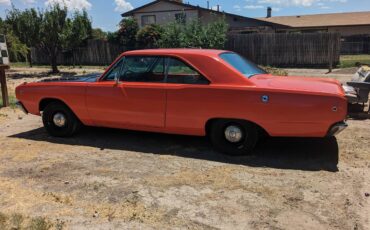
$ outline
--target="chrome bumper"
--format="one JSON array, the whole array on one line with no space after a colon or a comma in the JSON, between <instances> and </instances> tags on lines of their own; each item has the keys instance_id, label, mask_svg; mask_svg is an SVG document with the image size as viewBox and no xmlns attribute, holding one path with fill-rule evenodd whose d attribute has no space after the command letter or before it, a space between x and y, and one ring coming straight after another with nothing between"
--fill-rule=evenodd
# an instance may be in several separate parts
<instances>
[{"instance_id":1,"label":"chrome bumper","mask_svg":"<svg viewBox=\"0 0 370 230\"><path fill-rule=\"evenodd\" d=\"M16 102L16 107L22 111L26 114L28 114L28 112L26 108L25 109L24 105L19 101Z\"/></svg>"},{"instance_id":2,"label":"chrome bumper","mask_svg":"<svg viewBox=\"0 0 370 230\"><path fill-rule=\"evenodd\" d=\"M344 122L340 122L335 124L330 128L328 133L327 136L335 136L342 132L342 131L348 127L348 124L347 123L343 121Z\"/></svg>"}]
</instances>

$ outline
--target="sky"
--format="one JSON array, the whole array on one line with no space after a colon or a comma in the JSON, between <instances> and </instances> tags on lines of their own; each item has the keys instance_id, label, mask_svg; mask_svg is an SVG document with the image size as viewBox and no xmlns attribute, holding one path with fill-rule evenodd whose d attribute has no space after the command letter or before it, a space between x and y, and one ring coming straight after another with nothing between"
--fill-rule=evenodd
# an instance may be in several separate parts
<instances>
[{"instance_id":1,"label":"sky","mask_svg":"<svg viewBox=\"0 0 370 230\"><path fill-rule=\"evenodd\" d=\"M210 0L210 6L216 8L217 5L220 5L222 11L230 13L237 14L248 17L266 17L266 9L269 5L273 10L273 16L296 15L330 13L345 12L370 11L370 0ZM23 9L32 7L42 9L56 3L65 4L70 10L78 10L84 8L87 10L92 19L94 28L100 28L106 31L113 31L117 30L117 26L121 18L120 14L150 2L152 0L0 0L0 17L4 18L7 10L11 9L11 3L18 9ZM186 2L190 2L190 4L206 7L208 0L183 0Z\"/></svg>"}]
</instances>

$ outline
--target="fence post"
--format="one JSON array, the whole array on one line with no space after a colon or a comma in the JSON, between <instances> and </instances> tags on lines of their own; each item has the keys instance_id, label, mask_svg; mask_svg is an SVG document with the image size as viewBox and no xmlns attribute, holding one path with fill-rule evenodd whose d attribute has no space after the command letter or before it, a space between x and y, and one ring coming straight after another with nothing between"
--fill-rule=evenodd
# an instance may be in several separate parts
<instances>
[{"instance_id":1,"label":"fence post","mask_svg":"<svg viewBox=\"0 0 370 230\"><path fill-rule=\"evenodd\" d=\"M9 105L9 99L7 87L6 78L5 70L10 68L9 67L8 65L0 65L0 81L2 96L3 103L3 107L8 107Z\"/></svg>"},{"instance_id":2,"label":"fence post","mask_svg":"<svg viewBox=\"0 0 370 230\"><path fill-rule=\"evenodd\" d=\"M334 54L334 42L329 36L329 47L328 54L329 68L329 72L327 73L331 73L333 68Z\"/></svg>"}]
</instances>

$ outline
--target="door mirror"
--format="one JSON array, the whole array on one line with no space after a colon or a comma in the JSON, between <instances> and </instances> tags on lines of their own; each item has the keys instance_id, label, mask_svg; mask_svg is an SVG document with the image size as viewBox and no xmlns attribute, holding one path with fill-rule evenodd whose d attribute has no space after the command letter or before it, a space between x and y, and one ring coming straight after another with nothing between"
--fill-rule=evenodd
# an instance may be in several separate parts
<instances>
[{"instance_id":1,"label":"door mirror","mask_svg":"<svg viewBox=\"0 0 370 230\"><path fill-rule=\"evenodd\" d=\"M120 80L119 78L119 74L117 73L118 72L114 73L114 80L116 85L118 85Z\"/></svg>"}]
</instances>

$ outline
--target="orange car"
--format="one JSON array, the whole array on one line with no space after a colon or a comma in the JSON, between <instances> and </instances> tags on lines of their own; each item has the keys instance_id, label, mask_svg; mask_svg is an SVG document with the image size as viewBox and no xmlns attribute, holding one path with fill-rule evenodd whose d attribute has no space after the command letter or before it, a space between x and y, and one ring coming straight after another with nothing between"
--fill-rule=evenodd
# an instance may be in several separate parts
<instances>
[{"instance_id":1,"label":"orange car","mask_svg":"<svg viewBox=\"0 0 370 230\"><path fill-rule=\"evenodd\" d=\"M338 80L272 76L237 54L229 51L192 49L157 49L125 52L101 76L95 75L71 78L62 78L20 85L16 89L16 94L20 107L26 112L37 115L41 115L45 128L52 136L65 137L75 134L82 125L178 134L203 136L208 135L217 149L227 154L248 154L253 149L261 132L270 136L299 137L323 137L335 135L347 127L345 121L347 114L347 100L342 87Z\"/></svg>"}]
</instances>

